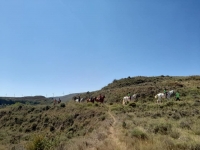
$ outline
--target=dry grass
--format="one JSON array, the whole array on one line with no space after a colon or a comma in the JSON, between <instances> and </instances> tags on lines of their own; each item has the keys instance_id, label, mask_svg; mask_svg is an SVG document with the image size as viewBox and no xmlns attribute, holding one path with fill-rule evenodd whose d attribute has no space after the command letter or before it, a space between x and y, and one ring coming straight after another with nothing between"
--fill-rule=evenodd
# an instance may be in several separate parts
<instances>
[{"instance_id":1,"label":"dry grass","mask_svg":"<svg viewBox=\"0 0 200 150\"><path fill-rule=\"evenodd\" d=\"M72 101L65 103L65 107L60 105L53 107L53 105L40 105L32 106L19 103L0 109L0 149L22 149L38 149L34 147L41 142L44 150L45 145L48 149L63 150L67 149L74 150L161 150L196 150L200 149L200 131L199 127L200 109L200 89L196 87L200 85L200 77L175 77L162 76L149 78L145 77L128 78L115 81L99 91L89 93L95 96L101 93L106 94L106 103L102 105L98 103L75 103ZM164 86L170 89L174 89L179 91L181 95L181 101L175 101L174 98L165 101L161 104L156 104L153 95L158 92L162 92ZM128 91L141 94L136 102L124 106L120 103L122 98Z\"/></svg>"}]
</instances>

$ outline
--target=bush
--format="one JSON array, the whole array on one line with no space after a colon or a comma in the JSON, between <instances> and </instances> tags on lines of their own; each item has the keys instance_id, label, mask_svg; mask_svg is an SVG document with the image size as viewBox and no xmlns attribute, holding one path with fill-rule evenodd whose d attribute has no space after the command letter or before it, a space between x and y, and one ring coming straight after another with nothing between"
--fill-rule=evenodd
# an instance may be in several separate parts
<instances>
[{"instance_id":1,"label":"bush","mask_svg":"<svg viewBox=\"0 0 200 150\"><path fill-rule=\"evenodd\" d=\"M145 140L149 138L148 137L147 134L141 131L142 130L135 129L131 131L131 136L132 138L135 137L139 139Z\"/></svg>"},{"instance_id":2,"label":"bush","mask_svg":"<svg viewBox=\"0 0 200 150\"><path fill-rule=\"evenodd\" d=\"M122 125L123 128L125 129L127 127L126 122L123 122Z\"/></svg>"},{"instance_id":3,"label":"bush","mask_svg":"<svg viewBox=\"0 0 200 150\"><path fill-rule=\"evenodd\" d=\"M178 139L180 137L180 133L177 131L172 131L170 134L171 137L175 139Z\"/></svg>"},{"instance_id":4,"label":"bush","mask_svg":"<svg viewBox=\"0 0 200 150\"><path fill-rule=\"evenodd\" d=\"M61 102L60 107L65 107L65 105L66 104L62 103Z\"/></svg>"},{"instance_id":5,"label":"bush","mask_svg":"<svg viewBox=\"0 0 200 150\"><path fill-rule=\"evenodd\" d=\"M184 129L191 129L190 125L187 121L183 121L180 123L180 127Z\"/></svg>"},{"instance_id":6,"label":"bush","mask_svg":"<svg viewBox=\"0 0 200 150\"><path fill-rule=\"evenodd\" d=\"M161 124L156 125L153 129L153 131L155 134L160 133L158 134L166 135L170 132L172 127L171 124L166 123L166 124L161 123Z\"/></svg>"},{"instance_id":7,"label":"bush","mask_svg":"<svg viewBox=\"0 0 200 150\"><path fill-rule=\"evenodd\" d=\"M129 103L129 106L134 107L136 107L136 103Z\"/></svg>"},{"instance_id":8,"label":"bush","mask_svg":"<svg viewBox=\"0 0 200 150\"><path fill-rule=\"evenodd\" d=\"M34 135L31 141L27 143L26 144L25 146L27 150L45 150L49 149L47 150L54 149L57 145L58 147L58 140L55 136L49 137L39 134L38 135Z\"/></svg>"}]
</instances>

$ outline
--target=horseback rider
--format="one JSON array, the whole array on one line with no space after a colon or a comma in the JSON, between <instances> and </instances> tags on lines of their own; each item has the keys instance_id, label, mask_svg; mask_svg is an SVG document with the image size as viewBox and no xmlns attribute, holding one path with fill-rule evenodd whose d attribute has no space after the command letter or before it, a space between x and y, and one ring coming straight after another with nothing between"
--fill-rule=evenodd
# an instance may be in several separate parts
<instances>
[{"instance_id":1,"label":"horseback rider","mask_svg":"<svg viewBox=\"0 0 200 150\"><path fill-rule=\"evenodd\" d=\"M130 92L127 94L130 100L131 100L131 93Z\"/></svg>"},{"instance_id":2,"label":"horseback rider","mask_svg":"<svg viewBox=\"0 0 200 150\"><path fill-rule=\"evenodd\" d=\"M177 90L176 95L176 100L179 100L180 102L180 95Z\"/></svg>"},{"instance_id":3,"label":"horseback rider","mask_svg":"<svg viewBox=\"0 0 200 150\"><path fill-rule=\"evenodd\" d=\"M99 99L100 101L102 98L102 96L100 92Z\"/></svg>"},{"instance_id":4,"label":"horseback rider","mask_svg":"<svg viewBox=\"0 0 200 150\"><path fill-rule=\"evenodd\" d=\"M165 98L167 98L167 91L165 87L164 92Z\"/></svg>"},{"instance_id":5,"label":"horseback rider","mask_svg":"<svg viewBox=\"0 0 200 150\"><path fill-rule=\"evenodd\" d=\"M80 104L80 94L78 97L78 101Z\"/></svg>"}]
</instances>

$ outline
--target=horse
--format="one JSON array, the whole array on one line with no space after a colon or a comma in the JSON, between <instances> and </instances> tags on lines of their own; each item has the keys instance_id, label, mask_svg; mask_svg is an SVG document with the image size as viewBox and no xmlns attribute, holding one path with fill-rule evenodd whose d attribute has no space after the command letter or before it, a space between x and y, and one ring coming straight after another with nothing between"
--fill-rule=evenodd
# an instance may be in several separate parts
<instances>
[{"instance_id":1,"label":"horse","mask_svg":"<svg viewBox=\"0 0 200 150\"><path fill-rule=\"evenodd\" d=\"M56 99L54 99L53 103L54 107L58 102Z\"/></svg>"},{"instance_id":2,"label":"horse","mask_svg":"<svg viewBox=\"0 0 200 150\"><path fill-rule=\"evenodd\" d=\"M135 101L133 100L137 99L138 95L137 94L133 94L131 97L131 100L130 97L129 96L125 96L123 99L122 105L123 104L124 105L131 101L132 100Z\"/></svg>"},{"instance_id":3,"label":"horse","mask_svg":"<svg viewBox=\"0 0 200 150\"><path fill-rule=\"evenodd\" d=\"M173 90L172 90L167 93L167 97L169 100L171 96L175 95L175 91Z\"/></svg>"},{"instance_id":4,"label":"horse","mask_svg":"<svg viewBox=\"0 0 200 150\"><path fill-rule=\"evenodd\" d=\"M87 98L87 102L92 102L93 104L96 99L96 97L92 97L88 99Z\"/></svg>"},{"instance_id":5,"label":"horse","mask_svg":"<svg viewBox=\"0 0 200 150\"><path fill-rule=\"evenodd\" d=\"M57 102L58 104L61 103L61 99L59 97L59 100Z\"/></svg>"},{"instance_id":6,"label":"horse","mask_svg":"<svg viewBox=\"0 0 200 150\"><path fill-rule=\"evenodd\" d=\"M158 97L157 103L161 102L161 98L162 99L166 98L164 93L157 93L159 94L155 95L156 100Z\"/></svg>"},{"instance_id":7,"label":"horse","mask_svg":"<svg viewBox=\"0 0 200 150\"><path fill-rule=\"evenodd\" d=\"M105 95L98 97L94 100L97 102L103 103L104 101Z\"/></svg>"},{"instance_id":8,"label":"horse","mask_svg":"<svg viewBox=\"0 0 200 150\"><path fill-rule=\"evenodd\" d=\"M73 101L78 102L79 102L79 99L78 98ZM80 101L81 103L83 100L83 98L81 98Z\"/></svg>"}]
</instances>

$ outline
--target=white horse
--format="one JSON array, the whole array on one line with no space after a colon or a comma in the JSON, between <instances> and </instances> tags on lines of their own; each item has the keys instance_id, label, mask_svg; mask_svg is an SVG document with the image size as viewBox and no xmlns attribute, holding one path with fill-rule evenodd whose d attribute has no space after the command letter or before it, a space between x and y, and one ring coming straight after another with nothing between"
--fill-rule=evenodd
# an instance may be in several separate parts
<instances>
[{"instance_id":1,"label":"white horse","mask_svg":"<svg viewBox=\"0 0 200 150\"><path fill-rule=\"evenodd\" d=\"M122 104L124 105L131 101L132 99L133 101L137 98L137 94L135 94L131 96L131 100L130 101L130 96L125 96L123 99L123 103Z\"/></svg>"},{"instance_id":2,"label":"white horse","mask_svg":"<svg viewBox=\"0 0 200 150\"><path fill-rule=\"evenodd\" d=\"M76 99L73 101L78 102L79 102L79 99ZM81 103L83 100L83 98L81 98L80 101Z\"/></svg>"},{"instance_id":3,"label":"white horse","mask_svg":"<svg viewBox=\"0 0 200 150\"><path fill-rule=\"evenodd\" d=\"M155 95L156 100L158 97L157 103L161 102L161 98L162 99L166 98L164 93L157 93L159 94Z\"/></svg>"},{"instance_id":4,"label":"white horse","mask_svg":"<svg viewBox=\"0 0 200 150\"><path fill-rule=\"evenodd\" d=\"M167 97L169 100L171 96L175 95L175 91L173 90L172 90L167 93Z\"/></svg>"}]
</instances>

